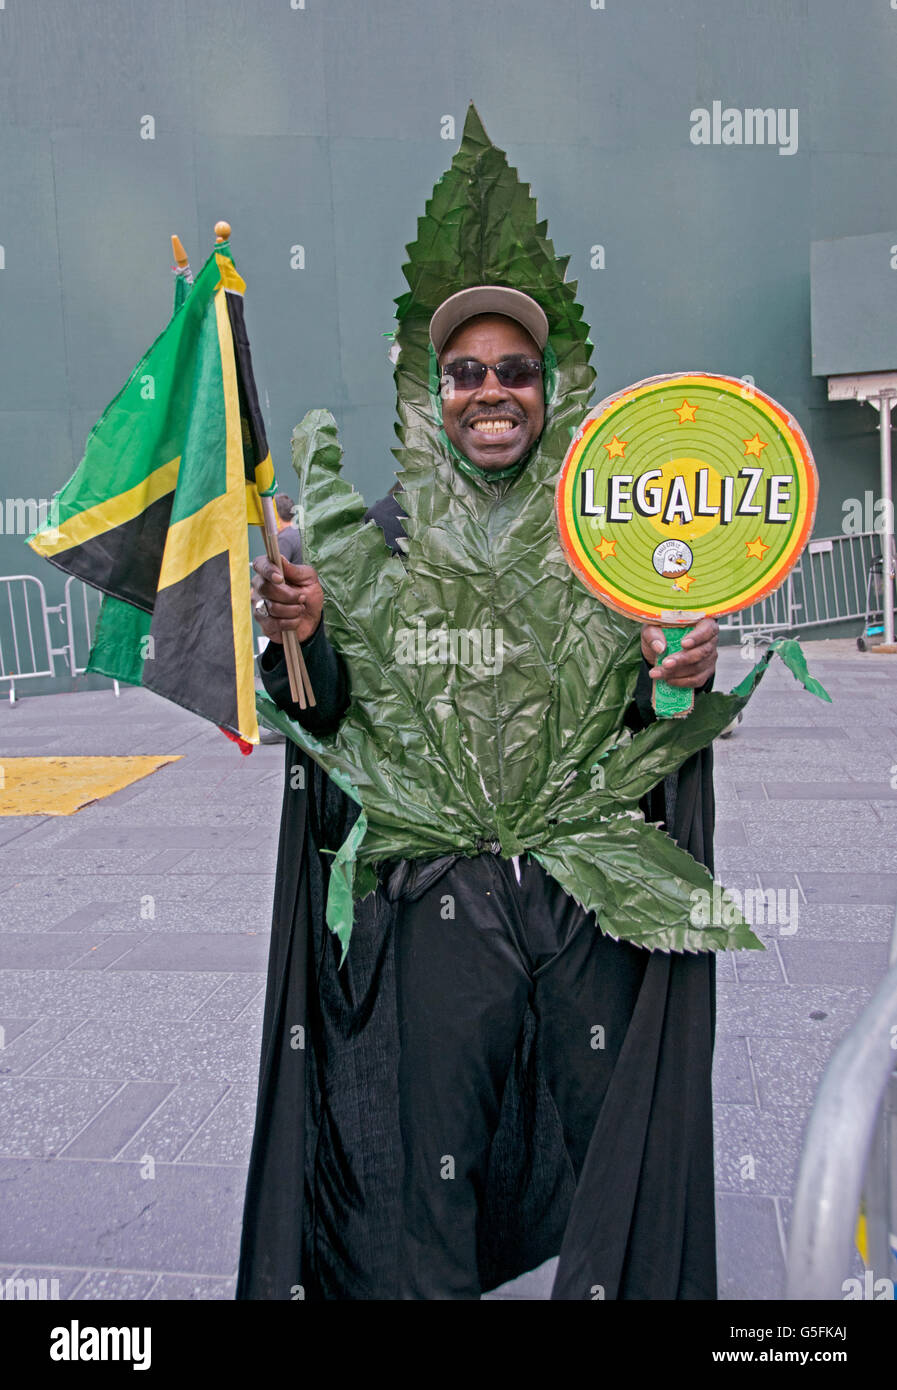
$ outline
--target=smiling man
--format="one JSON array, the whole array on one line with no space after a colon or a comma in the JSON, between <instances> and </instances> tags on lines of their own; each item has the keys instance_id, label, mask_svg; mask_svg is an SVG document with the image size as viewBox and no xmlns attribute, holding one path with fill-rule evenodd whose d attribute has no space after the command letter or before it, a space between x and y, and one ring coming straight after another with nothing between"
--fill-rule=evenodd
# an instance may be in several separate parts
<instances>
[{"instance_id":1,"label":"smiling man","mask_svg":"<svg viewBox=\"0 0 897 1390\"><path fill-rule=\"evenodd\" d=\"M534 311L538 306L526 296L514 290L497 291L483 287L462 292L442 305L434 318L432 338L440 360L443 425L451 441L473 464L494 474L522 463L542 432L545 417L542 349L522 324L506 316L509 306L529 318L544 347L548 323L543 330ZM503 304L504 313L482 312L478 306L484 303ZM506 304L505 295L515 297Z\"/></svg>"},{"instance_id":2,"label":"smiling man","mask_svg":"<svg viewBox=\"0 0 897 1390\"><path fill-rule=\"evenodd\" d=\"M565 1249L554 1298L595 1297L578 1265L592 1259L595 1236L589 1224L598 1208L623 1261L614 1297L715 1297L715 1274L709 1089L713 954L669 958L608 936L528 852L504 858L495 842L478 853L381 864L377 891L356 904L352 944L345 970L338 975L323 918L323 860L340 846L356 810L310 762L311 788L295 778L300 752L289 744L258 1118L247 1195L238 1297L287 1298L301 1264L304 1298L467 1299ZM544 431L552 386L546 365L547 317L535 299L508 286L481 284L447 297L430 320L431 399L442 441L459 473L500 500L521 479ZM338 727L352 701L348 671L324 632L322 586L313 567L283 561L280 573L263 556L255 561L258 620L271 641L260 662L264 682L275 703L310 732L327 735ZM296 1184L284 1184L284 1163L294 1169L302 1093L294 1089L294 1115L285 1104L295 1071L274 1020L308 1016L304 1003L289 1003L298 922L305 922L315 998L310 1114L317 1116L303 1232ZM704 749L658 785L641 806L646 819L665 824L681 845L712 866L711 750ZM653 1093L654 1152L643 1172L636 1234L621 1233L593 1138L599 1130L622 1134ZM697 625L680 653L663 661L663 676L673 685L708 688L715 667L717 624L709 619ZM654 720L649 691L664 640L659 627L642 627L642 668L632 705L621 715L633 731ZM318 703L302 712L290 700L281 642L289 629L300 637ZM386 496L366 513L401 557L402 492ZM696 1049L699 1064L685 1096L676 1078L681 1049ZM671 1220L678 1232L658 1261L649 1228ZM601 1029L601 1048L581 1043ZM313 872L299 868L301 844Z\"/></svg>"}]
</instances>

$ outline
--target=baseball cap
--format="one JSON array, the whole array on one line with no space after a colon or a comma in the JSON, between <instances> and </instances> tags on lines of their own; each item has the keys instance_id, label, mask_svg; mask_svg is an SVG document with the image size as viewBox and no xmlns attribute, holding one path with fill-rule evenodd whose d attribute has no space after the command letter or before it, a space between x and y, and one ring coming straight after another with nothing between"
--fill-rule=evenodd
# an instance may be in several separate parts
<instances>
[{"instance_id":1,"label":"baseball cap","mask_svg":"<svg viewBox=\"0 0 897 1390\"><path fill-rule=\"evenodd\" d=\"M473 316L486 313L500 314L515 320L528 331L542 352L549 336L549 325L546 315L538 303L527 294L509 287L496 285L481 285L466 289L452 295L437 308L430 321L430 339L438 356L454 330Z\"/></svg>"}]
</instances>

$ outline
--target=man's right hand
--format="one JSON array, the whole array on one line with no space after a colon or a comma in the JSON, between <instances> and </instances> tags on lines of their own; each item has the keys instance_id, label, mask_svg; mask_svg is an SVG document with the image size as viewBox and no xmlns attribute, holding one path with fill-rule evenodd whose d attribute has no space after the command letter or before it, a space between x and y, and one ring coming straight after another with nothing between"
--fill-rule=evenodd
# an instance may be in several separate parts
<instances>
[{"instance_id":1,"label":"man's right hand","mask_svg":"<svg viewBox=\"0 0 897 1390\"><path fill-rule=\"evenodd\" d=\"M263 555L252 561L257 576L252 581L252 596L254 617L265 634L273 642L282 643L284 631L294 631L299 641L304 642L314 634L320 622L323 608L323 592L316 572L312 566L294 564L281 557L279 570L268 557ZM256 611L255 606L259 599L264 599L268 606L268 614Z\"/></svg>"}]
</instances>

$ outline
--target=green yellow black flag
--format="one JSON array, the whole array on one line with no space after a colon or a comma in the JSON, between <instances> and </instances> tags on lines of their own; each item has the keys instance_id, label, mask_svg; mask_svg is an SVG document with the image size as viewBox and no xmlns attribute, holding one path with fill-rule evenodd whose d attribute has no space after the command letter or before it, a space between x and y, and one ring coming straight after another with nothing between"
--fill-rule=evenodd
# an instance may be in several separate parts
<instances>
[{"instance_id":1,"label":"green yellow black flag","mask_svg":"<svg viewBox=\"0 0 897 1390\"><path fill-rule=\"evenodd\" d=\"M33 549L65 571L129 606L105 605L88 669L143 686L209 719L250 743L257 743L247 523L263 525L260 495L273 493L276 485L257 396L243 314L244 282L235 269L228 244L218 245L168 324L91 432L80 467L54 500L51 525L28 538ZM135 626L133 608L148 617Z\"/></svg>"}]
</instances>

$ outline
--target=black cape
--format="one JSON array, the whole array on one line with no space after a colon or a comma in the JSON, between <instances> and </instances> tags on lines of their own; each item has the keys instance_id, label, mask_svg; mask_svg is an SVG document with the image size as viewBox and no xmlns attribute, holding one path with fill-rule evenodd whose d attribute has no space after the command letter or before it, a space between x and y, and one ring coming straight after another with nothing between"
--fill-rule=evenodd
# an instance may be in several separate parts
<instances>
[{"instance_id":1,"label":"black cape","mask_svg":"<svg viewBox=\"0 0 897 1390\"><path fill-rule=\"evenodd\" d=\"M347 961L339 971L340 946L324 922L329 872L327 850L338 849L359 811L303 751L288 740L255 1127L247 1182L236 1298L241 1299L394 1299L401 1160L396 1073L398 1042L391 923L396 908L381 891L358 903ZM482 1289L489 1290L561 1254L552 1299L587 1299L596 1249L602 1251L603 1297L610 1299L715 1299L716 1287L711 1069L715 1016L714 953L652 953L577 1185L564 1145L557 1110L533 1063L534 1018L528 1015L511 1071L490 1159L479 1260ZM647 819L663 823L682 847L713 871L712 749L708 747L690 758L640 803ZM281 647L272 643L261 659L262 680L274 701L313 733L334 730L350 699L345 667L328 643L323 624L302 647L319 706L303 713L291 703ZM392 494L368 511L395 551L403 512ZM635 730L653 720L647 662L643 664L634 701L625 717Z\"/></svg>"}]
</instances>

